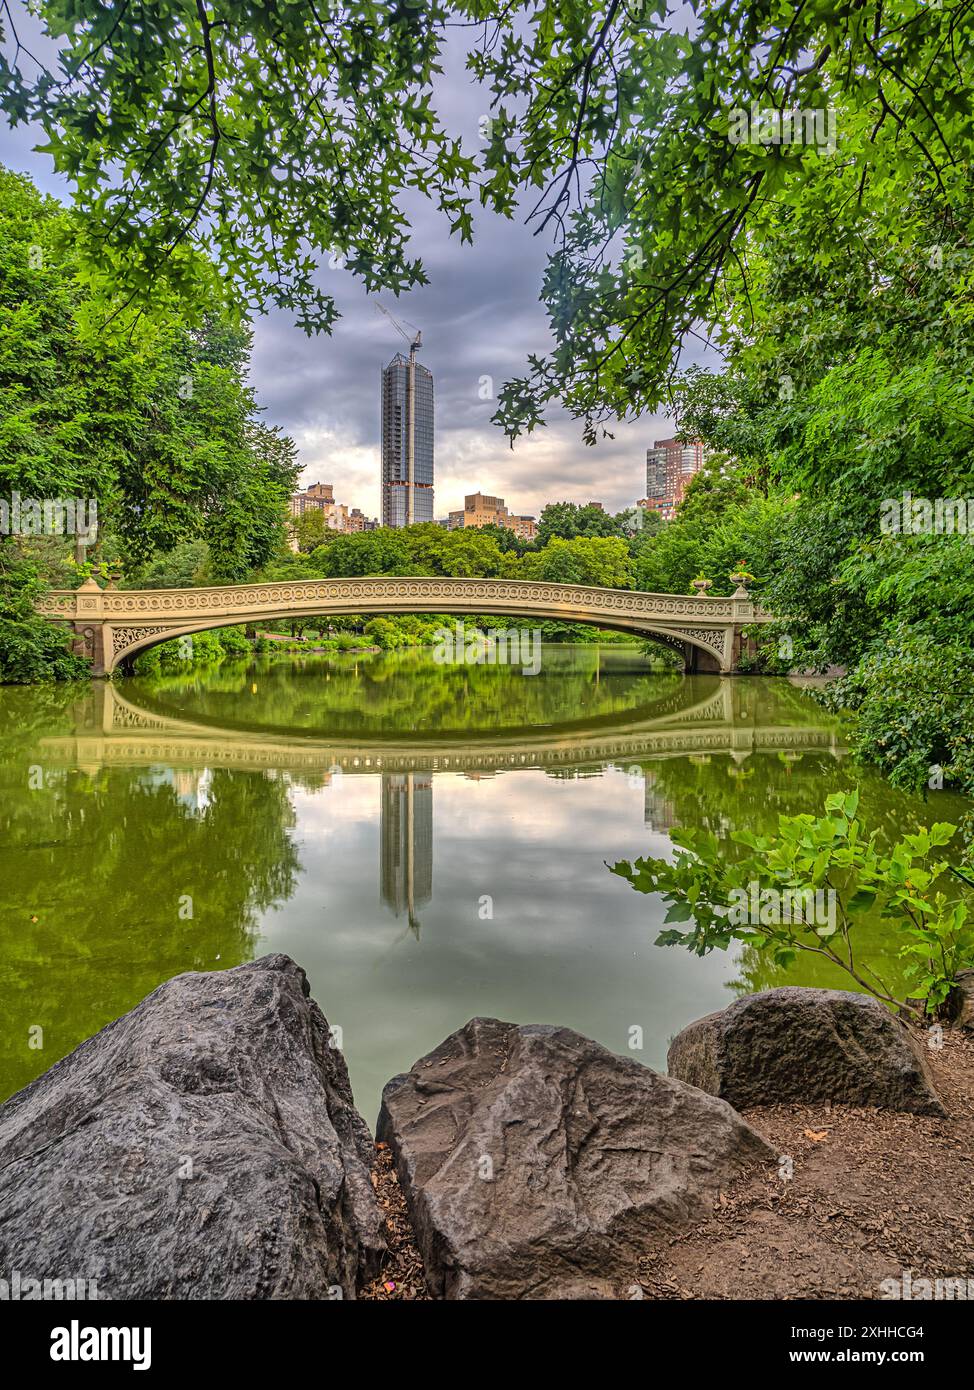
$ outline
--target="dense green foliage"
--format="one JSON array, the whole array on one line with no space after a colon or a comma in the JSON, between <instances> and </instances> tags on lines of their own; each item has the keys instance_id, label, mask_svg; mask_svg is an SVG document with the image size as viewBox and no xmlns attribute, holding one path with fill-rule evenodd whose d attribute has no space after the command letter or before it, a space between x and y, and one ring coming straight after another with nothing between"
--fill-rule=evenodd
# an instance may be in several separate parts
<instances>
[{"instance_id":1,"label":"dense green foliage","mask_svg":"<svg viewBox=\"0 0 974 1390\"><path fill-rule=\"evenodd\" d=\"M536 227L555 233L556 245L543 286L556 346L502 393L498 417L512 433L534 427L549 400L558 397L594 431L601 421L665 402L685 337L705 325L722 338L730 302L762 318L768 228L787 225L786 255L775 266L783 278L824 273L837 284L870 277L873 243L912 260L932 244L903 214L904 201L931 212L938 228L964 224L974 130L966 97L973 78L970 12L960 1L841 4L826 0L694 0L689 23L663 2L634 5L554 0L512 8L486 6L499 30L531 20L524 40L485 46L470 65L491 83L499 104L529 94L526 108L509 117L507 146L490 153L512 181L527 178L542 191L532 212ZM774 140L770 120L753 128L754 111L820 113L817 127L803 122L799 141ZM808 325L792 318L788 337L798 337ZM887 384L909 390L919 382L899 382L894 370ZM872 380L856 363L852 375Z\"/></svg>"},{"instance_id":2,"label":"dense green foliage","mask_svg":"<svg viewBox=\"0 0 974 1390\"><path fill-rule=\"evenodd\" d=\"M577 536L569 541L554 535L542 548L506 548L494 528L464 528L450 531L433 523L421 523L404 529L380 528L348 535L335 533L309 554L286 554L269 567L265 576L276 579L307 577L350 577L374 575L410 575L523 578L628 588L632 586L630 542L619 536Z\"/></svg>"},{"instance_id":3,"label":"dense green foliage","mask_svg":"<svg viewBox=\"0 0 974 1390\"><path fill-rule=\"evenodd\" d=\"M833 706L846 704L857 711L852 744L860 756L880 766L895 784L917 788L941 789L946 779L974 793L974 648L959 642L939 643L929 635L904 627L873 644L851 673L828 693Z\"/></svg>"},{"instance_id":4,"label":"dense green foliage","mask_svg":"<svg viewBox=\"0 0 974 1390\"><path fill-rule=\"evenodd\" d=\"M217 664L227 659L249 658L253 652L253 646L240 627L226 627L196 634L188 638L174 639L144 651L133 661L136 675L155 675Z\"/></svg>"},{"instance_id":5,"label":"dense green foliage","mask_svg":"<svg viewBox=\"0 0 974 1390\"><path fill-rule=\"evenodd\" d=\"M609 537L629 535L635 528L634 514L632 510L613 515L594 503L582 505L568 502L555 502L547 505L542 509L537 530L537 546L545 546L554 536L568 541L579 537Z\"/></svg>"},{"instance_id":6,"label":"dense green foliage","mask_svg":"<svg viewBox=\"0 0 974 1390\"><path fill-rule=\"evenodd\" d=\"M208 308L198 329L188 329L176 305L162 306L122 342L103 342L85 328L88 300L77 279L76 219L21 176L0 169L0 498L12 507L12 498L83 499L85 519L98 517L87 536L89 558L150 585L182 584L199 574L215 581L245 579L279 550L284 534L284 506L297 474L292 443L260 422L253 394L245 382L250 336ZM0 640L0 679L11 681L58 678L78 673L77 664L64 657L62 639L53 629L31 618L29 601L48 583L71 583L72 538L0 536L0 599L4 625Z\"/></svg>"},{"instance_id":7,"label":"dense green foliage","mask_svg":"<svg viewBox=\"0 0 974 1390\"><path fill-rule=\"evenodd\" d=\"M86 332L83 321L88 302L77 280L76 219L22 177L0 169L0 490L40 498L73 497L97 500L100 543L128 565L205 535L213 579L240 580L270 558L284 534L282 509L296 477L292 443L260 423L252 391L245 383L250 338L214 310L206 308L200 328L188 330L181 308L157 295L156 314L121 344L107 343Z\"/></svg>"},{"instance_id":8,"label":"dense green foliage","mask_svg":"<svg viewBox=\"0 0 974 1390\"><path fill-rule=\"evenodd\" d=\"M10 43L10 61L0 62L0 94L11 117L38 121L49 135L46 150L75 186L85 214L79 248L89 279L121 318L146 306L161 285L169 285L193 315L213 284L208 261L192 253L202 248L237 288L233 300L260 311L269 300L288 310L308 332L327 329L336 315L334 301L314 277L322 262L349 270L371 288L405 289L425 280L421 265L408 254L402 194L420 186L459 235L468 237L471 219L464 191L476 167L442 128L430 106L428 84L436 67L446 11L439 5L360 0L334 7L248 0L193 6L178 0L153 0L134 11L44 1L38 13L60 45L58 77L42 72Z\"/></svg>"},{"instance_id":9,"label":"dense green foliage","mask_svg":"<svg viewBox=\"0 0 974 1390\"><path fill-rule=\"evenodd\" d=\"M120 587L127 588L172 588L189 587L207 582L210 568L209 559L209 548L205 540L199 539L179 543L167 552L158 552L143 564L130 567L127 571Z\"/></svg>"},{"instance_id":10,"label":"dense green foliage","mask_svg":"<svg viewBox=\"0 0 974 1390\"><path fill-rule=\"evenodd\" d=\"M778 482L766 492L738 466L721 476L703 474L694 480L675 519L635 559L635 584L645 589L680 592L699 574L712 579L714 595L731 592L730 568L742 562L756 575L750 589L780 619L774 626L758 630L760 670L824 672L842 666L847 674L824 690L822 697L832 708L852 713L851 740L858 756L879 766L898 784L915 789L953 784L974 794L974 759L971 748L974 641L974 553L969 536L877 536L879 506L849 505L836 488L825 498L799 496ZM781 459L771 453L768 464L774 473Z\"/></svg>"},{"instance_id":11,"label":"dense green foliage","mask_svg":"<svg viewBox=\"0 0 974 1390\"><path fill-rule=\"evenodd\" d=\"M636 587L655 592L687 593L692 580L700 575L712 579L711 593L724 596L736 588L729 576L741 561L760 578L768 573L769 551L782 523L782 504L743 484L738 476L704 472L691 480L676 519L642 544L635 559Z\"/></svg>"},{"instance_id":12,"label":"dense green foliage","mask_svg":"<svg viewBox=\"0 0 974 1390\"><path fill-rule=\"evenodd\" d=\"M86 272L113 312L146 307L159 284L169 282L193 309L213 283L201 247L252 307L273 299L309 331L329 329L337 311L315 275L322 263L343 265L366 284L399 290L423 282L422 266L409 256L402 193L416 187L441 210L454 233L470 237L470 198L510 216L521 188L531 190L534 226L556 238L543 286L556 346L502 393L499 417L512 432L533 427L554 395L589 422L659 404L686 334L719 319L722 297L731 281L757 301L752 244L767 220L792 215L795 254L819 255L824 221L833 255L846 257L867 232L901 246L912 239L899 214L904 189L920 203L937 196L954 216L963 202L972 131L967 93L972 85L971 15L962 0L839 3L816 0L694 0L690 24L660 0L532 0L386 4L364 0L328 7L218 1L208 6L157 0L134 13L38 0L37 14L59 45L59 71L50 74L20 49L6 14L0 95L10 119L40 122L56 166L75 184L83 220L79 244ZM463 26L468 66L490 95L479 148L464 151L433 109L432 84L447 37ZM735 114L752 108L830 113L812 139L794 144L735 133Z\"/></svg>"},{"instance_id":13,"label":"dense green foliage","mask_svg":"<svg viewBox=\"0 0 974 1390\"><path fill-rule=\"evenodd\" d=\"M699 572L713 580L713 593L727 592L728 561L745 563L757 578L755 593L781 619L776 631L763 630L763 669L849 672L826 698L854 712L853 740L859 754L914 789L951 783L974 793L963 731L970 722L969 653L974 645L974 507L964 505L974 492L974 298L969 164L939 181L920 150L885 146L896 120L889 113L868 158L851 137L863 113L843 106L834 87L828 98L838 105L840 159L766 149L747 156L806 164L788 195L757 202L748 215L746 247L713 288L711 331L725 354L723 373L690 370L672 382L673 409L682 435L703 439L712 451L711 473L695 480L675 521L640 554L634 578L641 587L680 590ZM894 530L905 503L923 522L923 501L957 499L969 517L960 534L918 533L915 524ZM919 46L926 26L949 33L958 15L945 8L934 17L917 13L912 33ZM968 138L947 103L942 127L956 143ZM850 179L866 184L861 202L847 197ZM879 162L882 208L870 192Z\"/></svg>"},{"instance_id":14,"label":"dense green foliage","mask_svg":"<svg viewBox=\"0 0 974 1390\"><path fill-rule=\"evenodd\" d=\"M736 550L759 579L760 599L782 619L763 657L769 669L845 667L850 675L828 698L857 712L855 740L858 752L910 786L923 787L939 767L947 780L974 792L974 781L959 731L969 723L968 658L974 642L974 526L960 534L895 533L889 526L914 499L967 499L974 491L974 414L970 407L974 337L965 224L934 227L930 209L907 200L901 210L918 244L911 259L873 239L857 260L842 259L827 248L810 263L789 251L787 224L769 233L765 260L755 257L751 318L739 303L728 305L728 374L718 377L692 371L680 381L675 403L681 429L701 437L716 451L713 475L696 480L678 517L637 566L637 584L677 589L696 566L712 578L719 593L728 555ZM934 238L954 271L945 275L921 250L925 237Z\"/></svg>"}]
</instances>

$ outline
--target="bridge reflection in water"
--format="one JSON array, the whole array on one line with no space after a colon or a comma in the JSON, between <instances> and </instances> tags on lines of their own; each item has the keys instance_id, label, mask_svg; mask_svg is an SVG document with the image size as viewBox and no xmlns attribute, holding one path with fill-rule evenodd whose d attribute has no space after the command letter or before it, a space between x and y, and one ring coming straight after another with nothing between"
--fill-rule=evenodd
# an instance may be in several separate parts
<instances>
[{"instance_id":1,"label":"bridge reflection in water","mask_svg":"<svg viewBox=\"0 0 974 1390\"><path fill-rule=\"evenodd\" d=\"M693 702L688 704L682 686L649 709L582 728L564 724L530 731L502 731L484 736L447 731L425 739L401 734L368 740L217 727L144 705L112 683L93 684L78 713L75 734L42 739L43 758L51 766L69 766L93 773L107 767L169 769L173 778L221 769L314 777L320 785L339 784L343 776L372 775L379 781L379 885L382 902L418 936L420 931L419 910L431 901L433 889L433 776L456 773L474 780L520 769L538 769L554 774L618 767L643 780L646 827L664 833L677 822L676 809L647 764L685 756L699 762L723 756L742 766L752 754L776 754L787 760L812 751L841 759L846 748L830 724L762 722L759 700L742 680L715 677L697 678L692 684Z\"/></svg>"}]
</instances>

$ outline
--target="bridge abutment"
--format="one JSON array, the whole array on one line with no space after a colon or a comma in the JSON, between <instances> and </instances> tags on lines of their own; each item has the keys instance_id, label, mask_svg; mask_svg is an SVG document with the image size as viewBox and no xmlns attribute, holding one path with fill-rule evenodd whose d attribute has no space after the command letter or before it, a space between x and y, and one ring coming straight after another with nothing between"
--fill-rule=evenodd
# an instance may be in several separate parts
<instances>
[{"instance_id":1,"label":"bridge abutment","mask_svg":"<svg viewBox=\"0 0 974 1390\"><path fill-rule=\"evenodd\" d=\"M722 674L721 664L716 655L692 644L686 643L685 672L692 675L705 674Z\"/></svg>"}]
</instances>

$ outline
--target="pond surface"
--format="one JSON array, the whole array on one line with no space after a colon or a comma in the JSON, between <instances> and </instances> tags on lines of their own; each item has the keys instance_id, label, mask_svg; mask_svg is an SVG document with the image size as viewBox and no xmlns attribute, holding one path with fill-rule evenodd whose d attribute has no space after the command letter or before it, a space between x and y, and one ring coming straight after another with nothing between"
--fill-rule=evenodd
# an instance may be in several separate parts
<instances>
[{"instance_id":1,"label":"pond surface","mask_svg":"<svg viewBox=\"0 0 974 1390\"><path fill-rule=\"evenodd\" d=\"M847 986L845 976L814 960L782 974L747 950L699 958L654 944L664 908L608 872L605 862L667 852L673 825L705 824L723 836L736 828L772 828L779 812L819 811L828 792L861 784L863 816L887 838L919 821L958 820L967 804L940 792L929 806L850 764L839 728L807 694L785 681L654 674L636 648L546 647L539 676L502 666L442 667L427 653L264 660L171 676L70 687L0 688L0 1099L17 1090L164 980L186 970L224 968L275 950L289 953L308 971L313 994L341 1036L359 1110L373 1123L384 1083L474 1015L565 1024L663 1070L668 1040L688 1022L746 992L785 982ZM895 980L897 967L882 925L876 923L865 959Z\"/></svg>"}]
</instances>

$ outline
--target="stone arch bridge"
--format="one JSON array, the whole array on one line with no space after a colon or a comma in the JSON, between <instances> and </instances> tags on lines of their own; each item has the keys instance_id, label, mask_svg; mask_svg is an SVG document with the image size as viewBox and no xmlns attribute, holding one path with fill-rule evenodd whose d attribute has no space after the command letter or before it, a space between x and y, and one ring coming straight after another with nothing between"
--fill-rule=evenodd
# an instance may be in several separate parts
<instances>
[{"instance_id":1,"label":"stone arch bridge","mask_svg":"<svg viewBox=\"0 0 974 1390\"><path fill-rule=\"evenodd\" d=\"M76 590L53 590L38 601L38 612L73 629L78 653L92 659L94 675L103 676L128 665L141 652L164 641L225 626L338 615L397 615L422 613L578 622L642 635L678 651L688 672L733 674L749 644L743 630L771 620L741 588L733 597L686 596L524 580L432 577L373 577L308 580L164 590L103 590L92 578Z\"/></svg>"}]
</instances>

